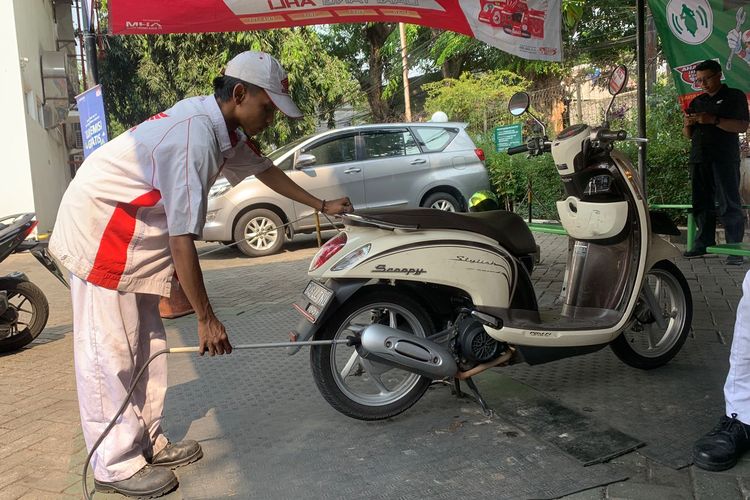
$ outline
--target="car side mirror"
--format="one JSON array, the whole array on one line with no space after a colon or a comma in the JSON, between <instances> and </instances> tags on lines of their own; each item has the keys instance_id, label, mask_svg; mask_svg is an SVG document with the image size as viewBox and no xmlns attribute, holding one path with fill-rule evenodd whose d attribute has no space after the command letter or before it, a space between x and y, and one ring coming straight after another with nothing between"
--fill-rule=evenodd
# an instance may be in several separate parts
<instances>
[{"instance_id":1,"label":"car side mirror","mask_svg":"<svg viewBox=\"0 0 750 500\"><path fill-rule=\"evenodd\" d=\"M297 159L295 163L295 168L299 169L309 167L315 165L316 161L315 155L309 154L300 154Z\"/></svg>"}]
</instances>

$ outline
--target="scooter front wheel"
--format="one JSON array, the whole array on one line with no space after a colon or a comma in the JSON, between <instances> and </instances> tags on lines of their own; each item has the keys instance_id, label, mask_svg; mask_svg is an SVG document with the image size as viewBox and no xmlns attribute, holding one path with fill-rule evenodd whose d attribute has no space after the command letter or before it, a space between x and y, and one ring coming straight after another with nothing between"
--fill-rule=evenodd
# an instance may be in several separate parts
<instances>
[{"instance_id":1,"label":"scooter front wheel","mask_svg":"<svg viewBox=\"0 0 750 500\"><path fill-rule=\"evenodd\" d=\"M361 358L354 348L341 344L329 346L316 346L311 349L311 363L314 379L321 394L332 407L345 415L362 420L381 420L400 414L418 401L426 391L431 382L428 378L403 370ZM373 287L344 304L322 327L316 340L344 339L369 324L382 324L423 338L433 334L432 322L422 306L398 290L384 287Z\"/></svg>"},{"instance_id":2,"label":"scooter front wheel","mask_svg":"<svg viewBox=\"0 0 750 500\"><path fill-rule=\"evenodd\" d=\"M642 369L652 369L666 364L679 352L689 333L692 319L692 299L690 289L683 275L674 263L665 260L655 264L645 277L630 324L610 346L614 352L622 361L631 366Z\"/></svg>"}]
</instances>

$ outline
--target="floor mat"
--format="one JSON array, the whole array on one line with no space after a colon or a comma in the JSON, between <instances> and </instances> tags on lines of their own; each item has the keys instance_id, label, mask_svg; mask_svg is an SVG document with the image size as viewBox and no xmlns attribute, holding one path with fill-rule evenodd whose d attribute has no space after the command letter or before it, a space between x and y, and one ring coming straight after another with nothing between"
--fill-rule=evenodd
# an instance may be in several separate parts
<instances>
[{"instance_id":1,"label":"floor mat","mask_svg":"<svg viewBox=\"0 0 750 500\"><path fill-rule=\"evenodd\" d=\"M451 499L462 498L485 499L552 499L626 479L628 475L607 464L585 467L559 450L498 417L487 419L473 401L455 399L444 386L430 390L422 400L401 416L382 422L360 422L336 413L321 400L302 406L291 405L268 412L258 407L249 411L215 408L204 418L188 423L173 422L166 431L171 434L182 425L188 425L188 437L201 441L205 456L183 475L179 469L180 489L185 498L221 498L232 495L244 498L272 499L301 498L362 500L369 499ZM179 416L179 407L171 406L168 413Z\"/></svg>"},{"instance_id":2,"label":"floor mat","mask_svg":"<svg viewBox=\"0 0 750 500\"><path fill-rule=\"evenodd\" d=\"M265 350L212 358L188 356L170 356L170 382L163 426L173 441L187 437L201 441L205 457L188 469L175 471L180 479L180 493L186 498L221 498L227 496L247 498L447 499L463 498L492 499L540 499L555 498L626 479L628 474L606 463L586 467L557 448L499 416L487 419L473 400L455 398L447 387L433 386L417 404L398 417L383 422L361 422L337 413L322 399L312 379L307 351L291 357L282 351ZM252 315L252 335L242 316L224 322L235 343L278 341L284 338L291 313L286 309ZM173 322L170 334L170 346L193 338L193 323L174 331L181 323Z\"/></svg>"},{"instance_id":3,"label":"floor mat","mask_svg":"<svg viewBox=\"0 0 750 500\"><path fill-rule=\"evenodd\" d=\"M604 462L639 448L643 442L626 434L602 421L564 406L559 400L550 397L532 387L517 381L508 376L486 371L477 381L480 392L490 406L501 418L506 419L530 433L556 446L578 460L584 465L589 465Z\"/></svg>"},{"instance_id":4,"label":"floor mat","mask_svg":"<svg viewBox=\"0 0 750 500\"><path fill-rule=\"evenodd\" d=\"M504 374L544 392L573 410L589 414L646 443L638 452L662 464L678 469L692 463L691 452L694 442L713 427L724 409L722 387L727 371L727 346L697 336L688 340L680 353L668 364L658 369L643 371L625 365L608 349L575 358L566 359L539 366L518 365L509 367Z\"/></svg>"}]
</instances>

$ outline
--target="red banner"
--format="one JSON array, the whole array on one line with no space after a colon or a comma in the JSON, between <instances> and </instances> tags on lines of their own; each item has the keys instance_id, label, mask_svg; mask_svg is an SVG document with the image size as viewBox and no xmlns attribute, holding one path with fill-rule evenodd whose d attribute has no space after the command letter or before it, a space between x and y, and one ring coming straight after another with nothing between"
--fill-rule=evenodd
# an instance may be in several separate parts
<instances>
[{"instance_id":1,"label":"red banner","mask_svg":"<svg viewBox=\"0 0 750 500\"><path fill-rule=\"evenodd\" d=\"M562 60L560 18L560 0L305 0L108 0L111 30L118 34L188 33L257 30L316 24L375 22L404 22L453 31L474 37L512 54L529 59L556 61Z\"/></svg>"}]
</instances>

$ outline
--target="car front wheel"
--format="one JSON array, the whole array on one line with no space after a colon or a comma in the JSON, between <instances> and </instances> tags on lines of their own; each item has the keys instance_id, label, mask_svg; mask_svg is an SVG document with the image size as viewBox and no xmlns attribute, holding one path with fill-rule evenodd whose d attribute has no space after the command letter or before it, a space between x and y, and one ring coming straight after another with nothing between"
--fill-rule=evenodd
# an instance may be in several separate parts
<instances>
[{"instance_id":1,"label":"car front wheel","mask_svg":"<svg viewBox=\"0 0 750 500\"><path fill-rule=\"evenodd\" d=\"M250 257L257 257L269 255L279 252L284 244L285 234L280 217L273 211L266 209L254 209L241 216L236 225L234 232L234 241L239 242L237 246L241 252Z\"/></svg>"},{"instance_id":2,"label":"car front wheel","mask_svg":"<svg viewBox=\"0 0 750 500\"><path fill-rule=\"evenodd\" d=\"M457 199L453 195L442 192L438 192L432 194L426 198L422 206L446 211L455 212L461 211L461 206Z\"/></svg>"}]
</instances>

